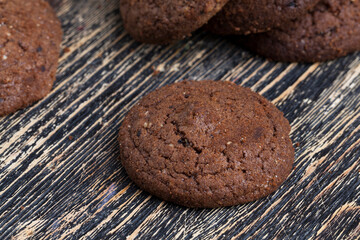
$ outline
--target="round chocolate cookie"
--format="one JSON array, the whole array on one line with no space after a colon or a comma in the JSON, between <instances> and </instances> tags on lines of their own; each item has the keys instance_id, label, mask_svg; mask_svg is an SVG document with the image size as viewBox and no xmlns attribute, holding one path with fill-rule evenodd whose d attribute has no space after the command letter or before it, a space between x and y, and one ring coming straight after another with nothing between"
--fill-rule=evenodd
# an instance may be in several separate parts
<instances>
[{"instance_id":1,"label":"round chocolate cookie","mask_svg":"<svg viewBox=\"0 0 360 240\"><path fill-rule=\"evenodd\" d=\"M322 0L314 9L297 21L289 23L288 26L265 33L248 36L241 39L242 44L261 55L276 61L293 62L310 62L325 61L334 59L355 51L360 50L360 1L342 0Z\"/></svg>"},{"instance_id":2,"label":"round chocolate cookie","mask_svg":"<svg viewBox=\"0 0 360 240\"><path fill-rule=\"evenodd\" d=\"M190 0L120 0L120 9L124 25L125 28L134 39L141 42L157 44L164 44L185 38L192 32L199 28L203 25L223 7L228 0L204 0L202 1Z\"/></svg>"},{"instance_id":3,"label":"round chocolate cookie","mask_svg":"<svg viewBox=\"0 0 360 240\"><path fill-rule=\"evenodd\" d=\"M230 0L219 13L214 16L205 27L208 30L216 34L225 35L231 35L257 33L267 31L273 28L285 25L291 20L299 17L307 12L308 10L313 8L319 0L251 0Z\"/></svg>"},{"instance_id":4,"label":"round chocolate cookie","mask_svg":"<svg viewBox=\"0 0 360 240\"><path fill-rule=\"evenodd\" d=\"M122 163L130 178L142 189L164 200L190 207L215 207L235 205L255 200L274 192L286 178L291 171L294 158L294 151L289 135L290 125L281 112L271 103L261 96L248 89L229 82L201 81L185 81L164 87L149 94L133 107L123 121L118 137L120 145L120 156Z\"/></svg>"},{"instance_id":5,"label":"round chocolate cookie","mask_svg":"<svg viewBox=\"0 0 360 240\"><path fill-rule=\"evenodd\" d=\"M31 104L47 95L50 91L54 82L57 65L62 34L61 26L52 9L46 1L42 0L12 0L4 1L0 0L0 116L6 115Z\"/></svg>"}]
</instances>

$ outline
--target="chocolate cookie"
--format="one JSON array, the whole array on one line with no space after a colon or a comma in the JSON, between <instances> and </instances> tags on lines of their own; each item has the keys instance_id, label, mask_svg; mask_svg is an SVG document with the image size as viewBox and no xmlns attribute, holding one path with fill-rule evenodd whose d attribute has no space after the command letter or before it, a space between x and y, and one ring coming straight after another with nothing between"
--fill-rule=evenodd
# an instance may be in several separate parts
<instances>
[{"instance_id":1,"label":"chocolate cookie","mask_svg":"<svg viewBox=\"0 0 360 240\"><path fill-rule=\"evenodd\" d=\"M322 0L314 9L297 21L292 22L286 27L261 34L246 37L240 40L247 47L261 55L276 61L293 62L314 62L331 60L348 54L355 51L360 50L360 0Z\"/></svg>"},{"instance_id":2,"label":"chocolate cookie","mask_svg":"<svg viewBox=\"0 0 360 240\"><path fill-rule=\"evenodd\" d=\"M192 32L199 28L203 25L222 8L228 0L204 0L202 1L190 0L120 0L120 9L125 29L127 30L134 39L141 42L157 44L164 44L185 38Z\"/></svg>"},{"instance_id":3,"label":"chocolate cookie","mask_svg":"<svg viewBox=\"0 0 360 240\"><path fill-rule=\"evenodd\" d=\"M290 126L288 122L277 108L263 97L247 89L228 82L200 81L185 81L164 87L151 93L142 99L128 114L123 121L118 137L121 161L130 178L142 189L164 200L190 207L213 207L228 206L253 201L274 192L287 177L291 170L294 158L294 150L289 136Z\"/></svg>"},{"instance_id":4,"label":"chocolate cookie","mask_svg":"<svg viewBox=\"0 0 360 240\"><path fill-rule=\"evenodd\" d=\"M230 0L219 13L209 21L205 28L214 33L222 35L247 34L268 31L273 28L282 26L287 24L290 20L295 19L304 14L310 9L314 7L319 0L272 0Z\"/></svg>"},{"instance_id":5,"label":"chocolate cookie","mask_svg":"<svg viewBox=\"0 0 360 240\"><path fill-rule=\"evenodd\" d=\"M55 78L62 32L60 24L52 9L46 1L42 0L14 0L8 1L0 0L0 116L6 115L31 104L47 95L51 89Z\"/></svg>"}]
</instances>

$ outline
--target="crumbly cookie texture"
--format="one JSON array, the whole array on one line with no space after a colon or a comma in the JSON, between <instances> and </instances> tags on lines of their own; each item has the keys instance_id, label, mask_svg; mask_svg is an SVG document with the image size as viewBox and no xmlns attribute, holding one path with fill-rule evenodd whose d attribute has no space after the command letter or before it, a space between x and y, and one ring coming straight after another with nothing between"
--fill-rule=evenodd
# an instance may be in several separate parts
<instances>
[{"instance_id":1,"label":"crumbly cookie texture","mask_svg":"<svg viewBox=\"0 0 360 240\"><path fill-rule=\"evenodd\" d=\"M122 163L130 178L142 189L164 200L190 207L215 207L235 205L255 200L274 192L287 177L291 171L294 158L294 151L289 135L290 125L281 112L268 100L246 88L227 82L203 81L185 81L164 87L149 94L133 107L125 118L119 131L118 140L120 144L120 155Z\"/></svg>"},{"instance_id":2,"label":"crumbly cookie texture","mask_svg":"<svg viewBox=\"0 0 360 240\"><path fill-rule=\"evenodd\" d=\"M207 30L220 35L232 35L258 33L268 31L274 28L286 25L290 21L297 18L301 18L309 9L313 9L314 7L320 0L296 0L298 1L290 0L230 0L219 13L214 16L205 27Z\"/></svg>"},{"instance_id":3,"label":"crumbly cookie texture","mask_svg":"<svg viewBox=\"0 0 360 240\"><path fill-rule=\"evenodd\" d=\"M0 116L6 115L25 107L42 98L50 92L55 78L62 34L61 25L54 12L47 2L42 0L14 0L8 1L4 0L0 0Z\"/></svg>"},{"instance_id":4,"label":"crumbly cookie texture","mask_svg":"<svg viewBox=\"0 0 360 240\"><path fill-rule=\"evenodd\" d=\"M124 26L128 33L136 40L141 42L157 44L165 44L182 39L188 36L194 31L202 26L224 6L229 0L202 0L204 1L189 0L120 0L120 10L122 17Z\"/></svg>"},{"instance_id":5,"label":"crumbly cookie texture","mask_svg":"<svg viewBox=\"0 0 360 240\"><path fill-rule=\"evenodd\" d=\"M253 35L240 39L241 43L261 55L276 61L291 62L314 62L331 60L348 54L349 53L360 50L360 0L353 1L347 0L322 0L315 8L315 9L296 21L291 22L285 27L261 34Z\"/></svg>"}]
</instances>

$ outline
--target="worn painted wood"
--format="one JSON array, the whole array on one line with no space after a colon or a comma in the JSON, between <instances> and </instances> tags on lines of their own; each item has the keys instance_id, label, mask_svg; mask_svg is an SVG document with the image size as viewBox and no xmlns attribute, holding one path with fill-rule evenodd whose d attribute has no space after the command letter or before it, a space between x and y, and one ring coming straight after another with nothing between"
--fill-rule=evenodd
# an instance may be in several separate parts
<instances>
[{"instance_id":1,"label":"worn painted wood","mask_svg":"<svg viewBox=\"0 0 360 240\"><path fill-rule=\"evenodd\" d=\"M63 0L56 8L64 29L63 50L54 89L48 97L28 108L0 119L0 239L354 239L358 239L360 229L360 54L356 53L332 62L311 65L274 63L255 56L235 45L229 40L198 31L192 37L169 46L153 46L136 43L124 32L118 9L118 0ZM296 159L293 172L277 192L261 200L243 205L217 209L190 209L163 202L138 189L127 177L118 159L117 131L125 114L144 94L161 86L184 79L211 79L231 81L251 88L274 102L285 114L293 126L291 135L296 148Z\"/></svg>"}]
</instances>

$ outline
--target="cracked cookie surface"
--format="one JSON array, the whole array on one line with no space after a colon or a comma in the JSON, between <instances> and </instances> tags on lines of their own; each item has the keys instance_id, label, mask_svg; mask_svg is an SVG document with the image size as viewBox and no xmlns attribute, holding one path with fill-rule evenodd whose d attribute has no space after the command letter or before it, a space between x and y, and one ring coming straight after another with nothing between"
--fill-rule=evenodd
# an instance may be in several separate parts
<instances>
[{"instance_id":1,"label":"cracked cookie surface","mask_svg":"<svg viewBox=\"0 0 360 240\"><path fill-rule=\"evenodd\" d=\"M145 96L137 105L133 107L125 118L119 131L118 140L120 144L120 157L123 165L130 178L142 189L164 200L190 207L215 207L235 205L255 200L265 196L276 190L287 177L291 170L294 158L294 151L289 137L290 125L283 115L274 105L264 98L248 89L229 82L201 81L185 81L161 88Z\"/></svg>"},{"instance_id":2,"label":"cracked cookie surface","mask_svg":"<svg viewBox=\"0 0 360 240\"><path fill-rule=\"evenodd\" d=\"M42 0L13 0L9 1L5 0L0 0L0 116L12 113L21 108L23 108L44 97L50 92L55 78L62 34L61 26L54 12L47 2Z\"/></svg>"},{"instance_id":3,"label":"cracked cookie surface","mask_svg":"<svg viewBox=\"0 0 360 240\"><path fill-rule=\"evenodd\" d=\"M338 57L344 56L352 52L360 50L360 0L322 0L313 11L310 11L299 20L291 22L285 27L273 30L265 33L245 37L239 41L255 52L261 55L276 61L291 62L312 62L332 60Z\"/></svg>"}]
</instances>

